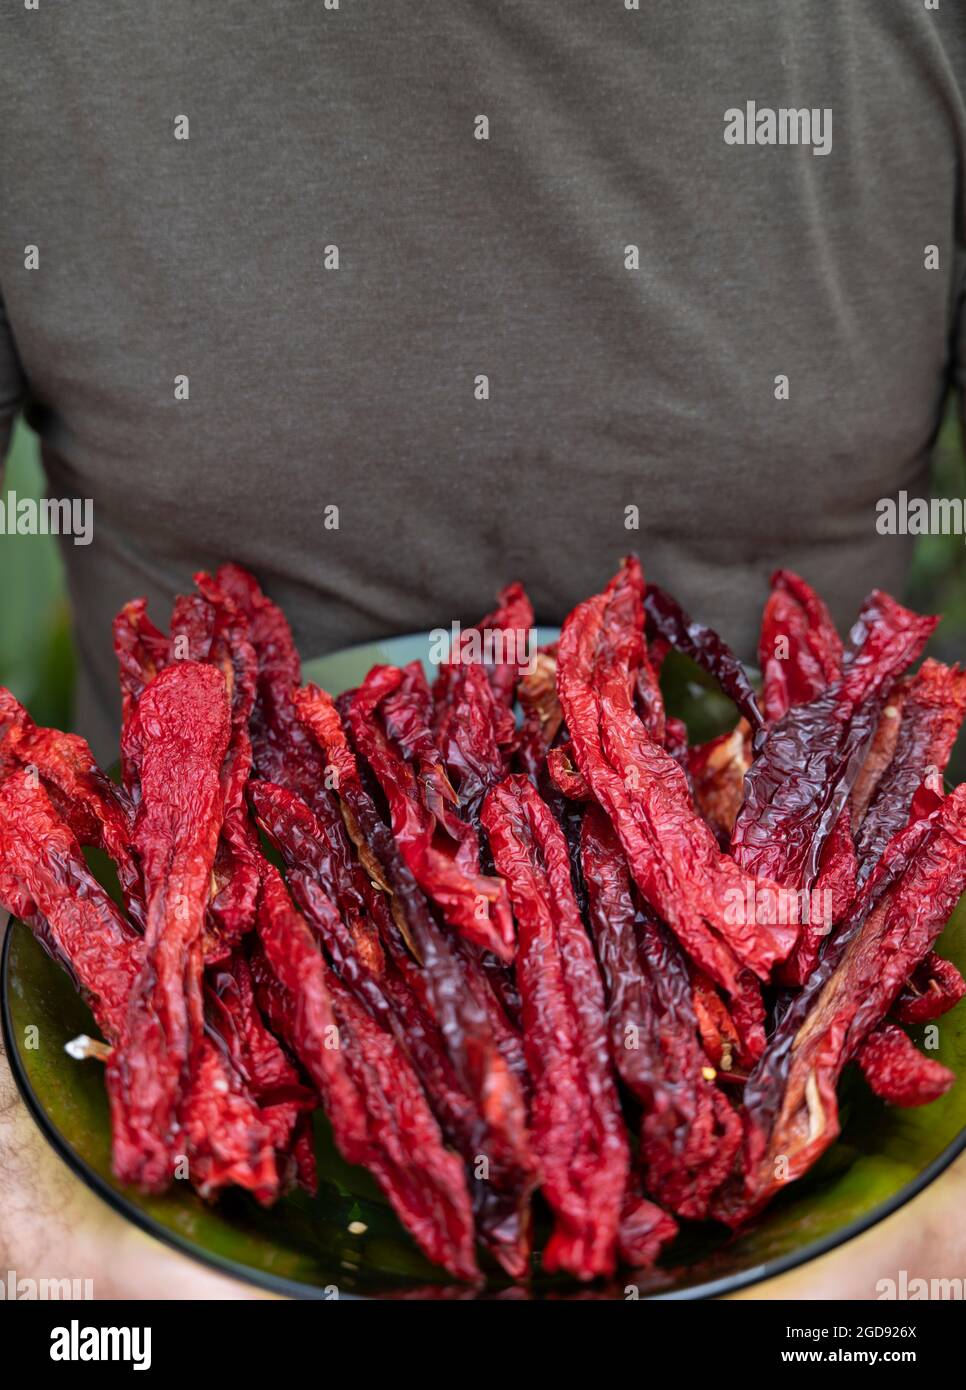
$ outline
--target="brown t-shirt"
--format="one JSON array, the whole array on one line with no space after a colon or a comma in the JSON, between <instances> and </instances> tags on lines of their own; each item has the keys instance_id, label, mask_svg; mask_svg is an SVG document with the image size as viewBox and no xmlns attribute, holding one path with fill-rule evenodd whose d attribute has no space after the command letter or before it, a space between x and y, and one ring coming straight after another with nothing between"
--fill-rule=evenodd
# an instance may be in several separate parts
<instances>
[{"instance_id":1,"label":"brown t-shirt","mask_svg":"<svg viewBox=\"0 0 966 1390\"><path fill-rule=\"evenodd\" d=\"M952 0L791 0L779 5L723 5L720 0L485 0L257 0L9 4L0 13L0 425L21 403L43 439L49 494L94 499L94 542L63 545L84 666L80 723L105 749L116 700L109 617L126 598L147 593L159 622L193 570L234 558L251 567L289 614L306 655L378 635L473 620L507 579L524 579L545 623L603 584L625 550L637 549L648 573L749 653L770 569L789 564L818 585L844 624L873 583L901 590L910 540L876 533L876 501L904 490L921 495L944 397L958 360L964 270L966 13ZM810 134L785 111L814 111L809 144L733 143L737 110L747 131Z\"/></svg>"}]
</instances>

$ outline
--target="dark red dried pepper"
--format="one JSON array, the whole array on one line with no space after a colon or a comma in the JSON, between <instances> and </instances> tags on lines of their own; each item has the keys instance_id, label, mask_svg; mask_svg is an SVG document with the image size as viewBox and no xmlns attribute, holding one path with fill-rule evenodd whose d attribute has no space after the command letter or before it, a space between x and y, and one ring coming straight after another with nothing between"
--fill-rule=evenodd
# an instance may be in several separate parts
<instances>
[{"instance_id":1,"label":"dark red dried pepper","mask_svg":"<svg viewBox=\"0 0 966 1390\"><path fill-rule=\"evenodd\" d=\"M769 727L761 753L749 769L745 786L745 800L736 821L731 843L738 863L750 871L771 877L790 889L810 891L815 885L826 841L843 811L876 729L887 696L897 676L916 658L938 620L914 614L877 590L866 601L852 635L852 649L845 655L841 677L808 704L794 706L776 723Z\"/></svg>"},{"instance_id":2,"label":"dark red dried pepper","mask_svg":"<svg viewBox=\"0 0 966 1390\"><path fill-rule=\"evenodd\" d=\"M715 1084L714 1071L698 1040L698 1023L687 962L672 935L634 900L627 863L613 827L599 808L591 806L584 817L581 836L582 867L588 895L588 911L608 1000L608 1025L611 1056L622 1079L642 1105L641 1152L647 1190L679 1215L704 1219L711 1196L730 1171L742 1137L738 1116Z\"/></svg>"},{"instance_id":3,"label":"dark red dried pepper","mask_svg":"<svg viewBox=\"0 0 966 1390\"><path fill-rule=\"evenodd\" d=\"M298 1140L297 1128L299 1117L316 1108L318 1101L316 1092L303 1084L297 1071L274 1036L265 1025L257 1009L249 965L242 955L235 953L226 964L208 969L206 980L206 993L208 1028L224 1046L234 1068L259 1106L273 1145L281 1158ZM314 1154L309 1148L310 1165L301 1165L300 1179L311 1191L315 1191Z\"/></svg>"},{"instance_id":4,"label":"dark red dried pepper","mask_svg":"<svg viewBox=\"0 0 966 1390\"><path fill-rule=\"evenodd\" d=\"M419 961L427 999L462 1088L473 1099L482 1122L479 1155L487 1161L489 1180L498 1192L512 1198L512 1209L503 1224L501 1262L518 1278L527 1265L530 1245L529 1204L537 1176L527 1130L526 1104L520 1078L523 1064L517 1036L504 1015L485 974L461 944L440 930L414 878L366 788L331 696L311 685L297 696L299 715L323 749L354 841L364 846L375 872L382 876L393 896L394 918L403 924Z\"/></svg>"},{"instance_id":5,"label":"dark red dried pepper","mask_svg":"<svg viewBox=\"0 0 966 1390\"><path fill-rule=\"evenodd\" d=\"M890 1010L910 973L924 958L966 886L966 784L944 799L924 787L916 797L909 825L893 838L802 993L791 1004L745 1088L745 1177L742 1185L723 1195L716 1208L720 1218L736 1225L748 1219L785 1183L801 1176L837 1137L839 1131L836 1086L843 1067Z\"/></svg>"},{"instance_id":6,"label":"dark red dried pepper","mask_svg":"<svg viewBox=\"0 0 966 1390\"><path fill-rule=\"evenodd\" d=\"M771 591L764 611L759 642L759 663L763 680L762 706L766 721L771 724L783 717L793 705L809 702L840 676L843 654L842 643L826 605L806 581L790 570L777 570L771 577Z\"/></svg>"},{"instance_id":7,"label":"dark red dried pepper","mask_svg":"<svg viewBox=\"0 0 966 1390\"><path fill-rule=\"evenodd\" d=\"M678 1225L672 1216L650 1201L642 1197L632 1189L627 1198L621 1214L618 1236L618 1253L620 1262L633 1270L646 1270L654 1264L664 1246L674 1239L678 1232Z\"/></svg>"},{"instance_id":8,"label":"dark red dried pepper","mask_svg":"<svg viewBox=\"0 0 966 1390\"><path fill-rule=\"evenodd\" d=\"M115 905L93 877L70 827L58 816L46 794L25 771L17 771L0 784L0 903L31 927L45 948L68 972L90 1006L106 1040L117 1043L125 1023L129 999L142 971L145 943L124 920ZM178 1106L178 1122L191 1180L206 1196L231 1183L248 1188L264 1203L275 1199L278 1186L271 1141L260 1112L215 1044L203 1037L196 1066Z\"/></svg>"},{"instance_id":9,"label":"dark red dried pepper","mask_svg":"<svg viewBox=\"0 0 966 1390\"><path fill-rule=\"evenodd\" d=\"M214 580L220 591L248 621L248 637L257 661L256 694L250 722L253 765L259 777L296 791L311 806L316 790L326 785L326 768L318 748L297 717L293 700L301 679L301 664L288 622L280 609L263 593L251 575L237 565L227 564L218 569Z\"/></svg>"},{"instance_id":10,"label":"dark red dried pepper","mask_svg":"<svg viewBox=\"0 0 966 1390\"><path fill-rule=\"evenodd\" d=\"M198 655L223 669L231 692L231 736L222 773L224 797L224 820L214 868L215 889L209 909L221 940L229 950L253 926L260 878L258 845L248 813L244 790L252 768L252 750L249 727L256 696L258 661L249 636L249 622L230 596L208 574L200 573L194 577L206 610L207 651ZM173 616L171 632L174 641L177 626Z\"/></svg>"},{"instance_id":11,"label":"dark red dried pepper","mask_svg":"<svg viewBox=\"0 0 966 1390\"><path fill-rule=\"evenodd\" d=\"M345 924L361 920L354 872L359 866L347 862L334 825L326 828L295 794L266 783L254 783L250 791L262 826L289 862L289 885L308 922L315 928L337 972L376 1019L393 1032L410 1057L445 1136L462 1155L473 1179L471 1191L480 1236L512 1274L521 1277L527 1265L514 1235L519 1194L501 1192L482 1175L478 1161L485 1138L476 1106L460 1085L418 979L418 969L412 959L400 958L388 940L390 956L377 965L370 953L359 948L359 933ZM341 907L341 917L317 887L321 886Z\"/></svg>"},{"instance_id":12,"label":"dark red dried pepper","mask_svg":"<svg viewBox=\"0 0 966 1390\"><path fill-rule=\"evenodd\" d=\"M944 772L966 711L966 672L928 658L906 686L892 758L881 774L858 832L857 843L861 881L866 877L880 857L888 840L905 824L914 794L929 766Z\"/></svg>"},{"instance_id":13,"label":"dark red dried pepper","mask_svg":"<svg viewBox=\"0 0 966 1390\"><path fill-rule=\"evenodd\" d=\"M128 797L99 768L86 741L77 735L38 727L10 692L0 687L0 759L11 766L33 768L44 784L60 814L68 821L80 843L98 847L111 857L117 869L127 911L138 924L143 925L143 890L140 869L130 849L133 815Z\"/></svg>"},{"instance_id":14,"label":"dark red dried pepper","mask_svg":"<svg viewBox=\"0 0 966 1390\"><path fill-rule=\"evenodd\" d=\"M895 1106L914 1107L931 1102L947 1092L955 1080L954 1073L937 1061L924 1056L901 1029L893 1023L881 1022L869 1035L855 1054L869 1087L882 1099Z\"/></svg>"},{"instance_id":15,"label":"dark red dried pepper","mask_svg":"<svg viewBox=\"0 0 966 1390\"><path fill-rule=\"evenodd\" d=\"M762 978L792 949L798 928L779 922L781 896L774 883L749 876L720 850L713 833L695 811L684 771L646 732L632 705L631 688L641 649L640 601L643 581L637 563L629 560L604 593L579 605L565 622L559 645L557 683L579 770L615 826L637 885L660 918L666 921L701 968L732 993L744 965ZM757 906L754 915L745 910L749 899Z\"/></svg>"},{"instance_id":16,"label":"dark red dried pepper","mask_svg":"<svg viewBox=\"0 0 966 1390\"><path fill-rule=\"evenodd\" d=\"M424 743L410 746L415 767L394 747L389 731L379 718L379 707L400 693L407 674L395 667L374 667L353 697L349 718L356 744L378 780L388 803L394 839L417 883L442 912L445 920L469 941L507 961L512 960L515 945L513 923L506 891L501 879L481 874L479 841L475 828L454 814L454 795L440 764L426 750L426 741L436 753L428 726L418 724L418 713L410 709L410 729L415 721ZM393 732L405 731L402 713L397 700ZM399 747L407 747L404 737Z\"/></svg>"},{"instance_id":17,"label":"dark red dried pepper","mask_svg":"<svg viewBox=\"0 0 966 1390\"><path fill-rule=\"evenodd\" d=\"M907 1024L920 1024L934 1020L950 1010L966 993L966 981L953 963L930 951L909 977L895 1003L892 1014L899 1022Z\"/></svg>"},{"instance_id":18,"label":"dark red dried pepper","mask_svg":"<svg viewBox=\"0 0 966 1390\"><path fill-rule=\"evenodd\" d=\"M424 1251L456 1277L474 1282L479 1276L475 1258L472 1211L461 1162L443 1147L442 1138L412 1068L391 1034L383 1030L329 969L305 919L294 909L278 870L268 863L263 870L257 928L266 961L277 982L273 1020L318 1087L340 1151L347 1161L364 1165L374 1173L401 1221Z\"/></svg>"},{"instance_id":19,"label":"dark red dried pepper","mask_svg":"<svg viewBox=\"0 0 966 1390\"><path fill-rule=\"evenodd\" d=\"M617 1238L629 1173L629 1147L609 1062L603 988L572 891L569 852L560 826L527 777L515 774L489 792L482 813L497 868L507 880L520 935L516 967L523 1002L524 1046L534 1085L532 1114L533 1140L541 1170L542 1190L555 1215L554 1230L542 1256L547 1271L562 1269L584 1279L612 1272L616 1262Z\"/></svg>"},{"instance_id":20,"label":"dark red dried pepper","mask_svg":"<svg viewBox=\"0 0 966 1390\"><path fill-rule=\"evenodd\" d=\"M145 893L145 963L129 1001L122 1037L108 1064L107 1077L112 1107L115 1171L122 1180L138 1183L148 1190L162 1190L171 1181L178 1138L178 1101L184 1078L196 1056L202 1032L202 935L223 808L220 774L229 736L229 701L223 673L209 665L179 661L161 671L142 694L124 732L129 749L136 748L140 790L133 842L141 863Z\"/></svg>"}]
</instances>

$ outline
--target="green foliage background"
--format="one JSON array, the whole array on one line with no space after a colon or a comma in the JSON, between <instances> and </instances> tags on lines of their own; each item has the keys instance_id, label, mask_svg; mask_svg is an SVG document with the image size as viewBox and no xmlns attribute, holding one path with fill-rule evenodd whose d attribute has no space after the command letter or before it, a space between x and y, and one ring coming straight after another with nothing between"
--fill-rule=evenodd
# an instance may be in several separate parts
<instances>
[{"instance_id":1,"label":"green foliage background","mask_svg":"<svg viewBox=\"0 0 966 1390\"><path fill-rule=\"evenodd\" d=\"M8 687L42 725L70 728L74 657L62 566L54 537L3 535L0 539L0 684ZM14 492L20 497L41 497L44 488L36 437L21 421L16 428L3 479L3 493Z\"/></svg>"},{"instance_id":2,"label":"green foliage background","mask_svg":"<svg viewBox=\"0 0 966 1390\"><path fill-rule=\"evenodd\" d=\"M74 657L62 569L56 541L52 537L4 536L0 538L0 684L8 686L41 724L70 728ZM935 656L950 662L966 658L966 544L963 536L928 536L919 541L907 596L913 608L942 614L944 619L930 648ZM958 423L950 409L936 449L933 490L937 496L966 498L966 469ZM16 429L4 479L4 492L14 490L19 497L41 496L43 485L36 438L21 421ZM951 773L958 780L966 779L966 739L961 737Z\"/></svg>"}]
</instances>

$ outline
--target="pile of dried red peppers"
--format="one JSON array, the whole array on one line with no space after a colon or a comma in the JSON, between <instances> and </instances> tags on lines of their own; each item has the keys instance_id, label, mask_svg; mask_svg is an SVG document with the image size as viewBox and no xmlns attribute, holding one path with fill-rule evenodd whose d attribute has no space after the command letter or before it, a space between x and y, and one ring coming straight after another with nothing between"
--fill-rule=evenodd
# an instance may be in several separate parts
<instances>
[{"instance_id":1,"label":"pile of dried red peppers","mask_svg":"<svg viewBox=\"0 0 966 1390\"><path fill-rule=\"evenodd\" d=\"M299 659L285 617L239 566L196 576L196 593L177 599L167 634L133 601L114 622L123 702L121 784L108 780L80 737L38 727L8 692L0 691L0 900L71 973L103 1032L117 1177L154 1192L185 1175L206 1198L235 1184L268 1205L293 1183L316 1186L310 1114L321 1104L343 1156L370 1169L421 1250L459 1280L478 1281L480 1246L515 1280L532 1269L532 1203L539 1192L554 1222L541 1264L583 1279L651 1265L685 1219L740 1225L813 1164L838 1135L836 1084L850 1059L887 1103L916 1106L944 1093L953 1074L918 1051L900 1025L936 1019L966 992L960 972L931 949L966 885L966 785L945 795L941 776L966 708L966 673L929 659L908 675L936 624L873 592L844 647L820 598L794 573L776 573L761 628L761 698L724 642L645 580L631 557L606 588L570 613L557 644L519 662L534 613L519 584L463 639L513 635L486 665L454 649L430 686L421 665L378 667L339 700L301 681ZM664 709L658 672L672 646L702 665L739 707L736 729L699 747ZM106 851L117 868L123 911L92 876L82 845Z\"/></svg>"}]
</instances>

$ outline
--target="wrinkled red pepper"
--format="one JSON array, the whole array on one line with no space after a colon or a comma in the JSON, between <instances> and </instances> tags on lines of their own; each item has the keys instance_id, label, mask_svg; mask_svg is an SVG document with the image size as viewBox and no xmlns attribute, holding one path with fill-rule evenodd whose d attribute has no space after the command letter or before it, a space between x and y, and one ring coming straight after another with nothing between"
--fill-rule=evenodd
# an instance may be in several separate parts
<instances>
[{"instance_id":1,"label":"wrinkled red pepper","mask_svg":"<svg viewBox=\"0 0 966 1390\"><path fill-rule=\"evenodd\" d=\"M418 713L409 707L410 731L415 723L424 741L411 748L414 767L392 746L391 729L402 749L406 749L402 711L397 701L394 721L390 712L385 725L378 717L379 707L401 693L406 674L394 666L374 666L353 697L349 718L357 747L377 777L392 817L392 834L417 883L441 910L446 921L468 940L503 960L513 960L514 942L513 919L503 882L480 872L480 842L473 827L454 813L453 792L439 762L427 754L427 742L435 754L428 727L418 723Z\"/></svg>"},{"instance_id":2,"label":"wrinkled red pepper","mask_svg":"<svg viewBox=\"0 0 966 1390\"><path fill-rule=\"evenodd\" d=\"M507 880L520 935L516 972L523 1002L524 1046L534 1085L533 1140L542 1174L542 1190L555 1215L555 1227L543 1255L543 1266L551 1272L560 1268L584 1280L612 1272L616 1264L617 1238L629 1173L629 1147L609 1062L603 988L572 890L568 847L554 816L526 776L514 775L490 791L481 812L497 868Z\"/></svg>"},{"instance_id":3,"label":"wrinkled red pepper","mask_svg":"<svg viewBox=\"0 0 966 1390\"><path fill-rule=\"evenodd\" d=\"M0 786L0 903L32 928L43 946L67 971L90 1006L104 1037L111 1043L118 1043L126 1020L129 1000L143 969L145 943L124 920L116 906L92 876L71 828L58 816L46 794L24 770L9 775ZM178 1123L192 1182L206 1196L231 1183L249 1189L264 1203L277 1196L278 1185L271 1141L258 1109L235 1072L209 1038L202 1037L196 1069L178 1106Z\"/></svg>"},{"instance_id":4,"label":"wrinkled red pepper","mask_svg":"<svg viewBox=\"0 0 966 1390\"><path fill-rule=\"evenodd\" d=\"M750 871L768 876L793 889L810 891L815 885L825 844L847 801L870 744L888 693L898 675L917 657L938 620L915 614L878 590L868 597L852 633L852 650L844 658L841 677L806 705L793 705L779 721L769 727L763 748L747 774L744 803L737 818L731 842L737 862Z\"/></svg>"},{"instance_id":5,"label":"wrinkled red pepper","mask_svg":"<svg viewBox=\"0 0 966 1390\"><path fill-rule=\"evenodd\" d=\"M930 951L909 977L894 1005L893 1015L900 1023L919 1024L931 1021L949 1011L966 993L966 981L953 963Z\"/></svg>"},{"instance_id":6,"label":"wrinkled red pepper","mask_svg":"<svg viewBox=\"0 0 966 1390\"><path fill-rule=\"evenodd\" d=\"M556 642L539 650L533 661L533 669L521 677L517 686L517 696L522 712L522 720L515 751L520 768L537 784L545 756L554 743L561 728L563 717L556 691ZM488 782L484 791L501 779L502 773Z\"/></svg>"},{"instance_id":7,"label":"wrinkled red pepper","mask_svg":"<svg viewBox=\"0 0 966 1390\"><path fill-rule=\"evenodd\" d=\"M803 1175L839 1134L836 1087L841 1071L892 1007L907 978L928 953L966 885L966 783L945 799L924 787L917 795L909 823L890 843L803 992L792 1002L745 1088L745 1175L743 1184L723 1195L715 1214L732 1225L746 1221L785 1183Z\"/></svg>"},{"instance_id":8,"label":"wrinkled red pepper","mask_svg":"<svg viewBox=\"0 0 966 1390\"><path fill-rule=\"evenodd\" d=\"M99 768L86 741L77 735L38 727L10 692L0 687L0 760L11 767L35 768L58 810L71 827L79 842L100 848L112 858L117 869L127 911L134 921L143 926L143 890L140 869L130 849L133 813L128 797Z\"/></svg>"},{"instance_id":9,"label":"wrinkled red pepper","mask_svg":"<svg viewBox=\"0 0 966 1390\"><path fill-rule=\"evenodd\" d=\"M126 725L144 689L169 659L169 638L158 629L147 615L147 601L142 598L127 603L114 619L113 628L114 650L118 661L122 699L122 724ZM126 770L123 778L127 786L128 780Z\"/></svg>"},{"instance_id":10,"label":"wrinkled red pepper","mask_svg":"<svg viewBox=\"0 0 966 1390\"><path fill-rule=\"evenodd\" d=\"M588 894L588 912L608 1000L608 1025L611 1056L621 1078L642 1105L641 1152L647 1190L677 1214L703 1220L711 1197L730 1171L742 1139L738 1115L715 1084L714 1071L698 1040L698 1021L687 962L672 935L634 901L627 863L613 827L600 809L592 806L584 816L581 839L582 868Z\"/></svg>"},{"instance_id":11,"label":"wrinkled red pepper","mask_svg":"<svg viewBox=\"0 0 966 1390\"><path fill-rule=\"evenodd\" d=\"M529 1203L537 1175L527 1130L526 1106L521 1081L524 1065L518 1037L504 1016L485 974L459 943L440 931L416 882L361 779L359 769L331 697L311 685L298 694L298 712L325 754L354 839L365 846L374 870L383 877L393 896L394 917L405 924L405 931L419 961L427 999L462 1087L475 1103L482 1122L480 1155L487 1159L489 1179L497 1191L514 1196L514 1207L503 1228L501 1262L518 1277L528 1260L530 1244Z\"/></svg>"},{"instance_id":12,"label":"wrinkled red pepper","mask_svg":"<svg viewBox=\"0 0 966 1390\"><path fill-rule=\"evenodd\" d=\"M650 1268L656 1261L663 1247L672 1241L678 1232L678 1224L671 1215L632 1190L629 1194L621 1214L618 1236L618 1254L621 1263L634 1270L644 1270Z\"/></svg>"},{"instance_id":13,"label":"wrinkled red pepper","mask_svg":"<svg viewBox=\"0 0 966 1390\"><path fill-rule=\"evenodd\" d=\"M888 840L905 824L913 797L928 768L933 767L942 773L945 769L966 711L966 672L928 658L907 685L891 760L881 774L858 832L857 849L860 865L860 880L864 880L880 857Z\"/></svg>"},{"instance_id":14,"label":"wrinkled red pepper","mask_svg":"<svg viewBox=\"0 0 966 1390\"><path fill-rule=\"evenodd\" d=\"M937 1061L924 1056L901 1029L893 1023L883 1022L874 1029L859 1048L856 1055L864 1076L873 1092L889 1104L905 1107L914 1107L931 1102L947 1092L955 1080L954 1073Z\"/></svg>"},{"instance_id":15,"label":"wrinkled red pepper","mask_svg":"<svg viewBox=\"0 0 966 1390\"><path fill-rule=\"evenodd\" d=\"M798 928L780 922L781 896L773 882L749 876L721 851L711 830L695 811L685 774L668 753L650 738L635 711L630 692L641 649L641 597L643 582L638 564L631 559L602 594L577 606L564 625L559 646L557 683L579 770L610 818L620 838L634 878L653 910L668 924L700 967L727 990L735 992L743 965L764 979L775 962L785 958L795 942ZM752 917L744 905L750 900L757 905Z\"/></svg>"},{"instance_id":16,"label":"wrinkled red pepper","mask_svg":"<svg viewBox=\"0 0 966 1390\"><path fill-rule=\"evenodd\" d=\"M446 1149L415 1074L395 1039L380 1027L327 966L308 925L293 906L278 871L268 863L263 870L257 928L265 959L278 984L273 1020L318 1087L339 1149L347 1161L364 1165L375 1175L401 1221L426 1254L456 1277L473 1282L480 1277L475 1258L472 1210L461 1162Z\"/></svg>"},{"instance_id":17,"label":"wrinkled red pepper","mask_svg":"<svg viewBox=\"0 0 966 1390\"><path fill-rule=\"evenodd\" d=\"M173 1175L178 1138L178 1102L183 1080L196 1058L202 1031L202 935L223 808L220 776L229 736L229 707L224 675L212 666L186 661L164 668L142 694L125 731L129 748L137 748L140 790L133 842L142 866L146 902L144 966L130 998L124 1028L106 1070L113 1122L115 1171L122 1180L139 1184L148 1190L163 1190Z\"/></svg>"},{"instance_id":18,"label":"wrinkled red pepper","mask_svg":"<svg viewBox=\"0 0 966 1390\"><path fill-rule=\"evenodd\" d=\"M735 820L743 799L744 778L752 760L750 726L743 718L734 729L707 742L687 750L687 763L696 804L702 815L714 832L722 848L728 849Z\"/></svg>"},{"instance_id":19,"label":"wrinkled red pepper","mask_svg":"<svg viewBox=\"0 0 966 1390\"><path fill-rule=\"evenodd\" d=\"M209 1030L216 1035L226 1050L234 1069L244 1081L250 1094L260 1107L262 1120L269 1132L273 1146L281 1160L299 1141L298 1119L318 1106L316 1092L303 1084L297 1071L272 1033L268 1030L257 1009L250 969L245 957L236 953L226 964L208 969L206 984ZM300 1182L312 1192L316 1186L314 1154L311 1147L298 1163Z\"/></svg>"},{"instance_id":20,"label":"wrinkled red pepper","mask_svg":"<svg viewBox=\"0 0 966 1390\"><path fill-rule=\"evenodd\" d=\"M900 729L902 712L910 681L910 677L902 677L893 686L889 693L866 756L853 787L849 804L853 837L857 834L882 776L892 761Z\"/></svg>"},{"instance_id":21,"label":"wrinkled red pepper","mask_svg":"<svg viewBox=\"0 0 966 1390\"><path fill-rule=\"evenodd\" d=\"M45 950L67 970L84 997L106 1039L113 1044L120 1034L129 996L141 968L144 944L91 873L73 831L55 810L45 789L25 770L17 770L0 782L0 903L17 918L31 926Z\"/></svg>"},{"instance_id":22,"label":"wrinkled red pepper","mask_svg":"<svg viewBox=\"0 0 966 1390\"><path fill-rule=\"evenodd\" d=\"M792 706L810 702L841 675L843 646L826 605L806 581L790 570L776 570L771 579L771 591L764 611L759 642L759 664L763 680L762 706L766 721L770 724L782 718Z\"/></svg>"},{"instance_id":23,"label":"wrinkled red pepper","mask_svg":"<svg viewBox=\"0 0 966 1390\"><path fill-rule=\"evenodd\" d=\"M301 663L286 616L261 590L251 575L239 566L228 564L218 570L214 580L219 590L248 621L248 637L257 661L256 690L250 725L254 769L261 778L297 791L310 806L317 790L327 784L325 762L310 735L300 723L293 700L301 679Z\"/></svg>"},{"instance_id":24,"label":"wrinkled red pepper","mask_svg":"<svg viewBox=\"0 0 966 1390\"><path fill-rule=\"evenodd\" d=\"M418 978L418 968L409 956L400 956L387 936L390 955L375 955L367 945L360 945L362 911L354 870L359 869L344 854L346 842L339 843L336 826L325 827L295 794L265 783L254 783L250 791L263 828L288 861L290 887L309 924L313 926L340 976L379 1023L392 1031L413 1062L444 1135L463 1157L473 1178L471 1191L480 1237L515 1278L526 1271L526 1253L518 1247L520 1194L501 1191L482 1175L478 1161L485 1139L481 1120L471 1098L462 1090ZM335 912L325 893L338 903L342 913ZM390 926L382 919L383 931Z\"/></svg>"},{"instance_id":25,"label":"wrinkled red pepper","mask_svg":"<svg viewBox=\"0 0 966 1390\"><path fill-rule=\"evenodd\" d=\"M522 585L516 581L499 592L496 609L482 618L474 627L465 629L460 632L458 650L449 652L449 660L441 664L433 692L438 716L459 696L459 687L467 670L474 666L482 667L497 700L508 709L512 704L517 683L528 663L519 659L528 655L534 618L532 605ZM477 646L480 658L487 655L486 644L487 638L493 648L494 661L475 659Z\"/></svg>"}]
</instances>

